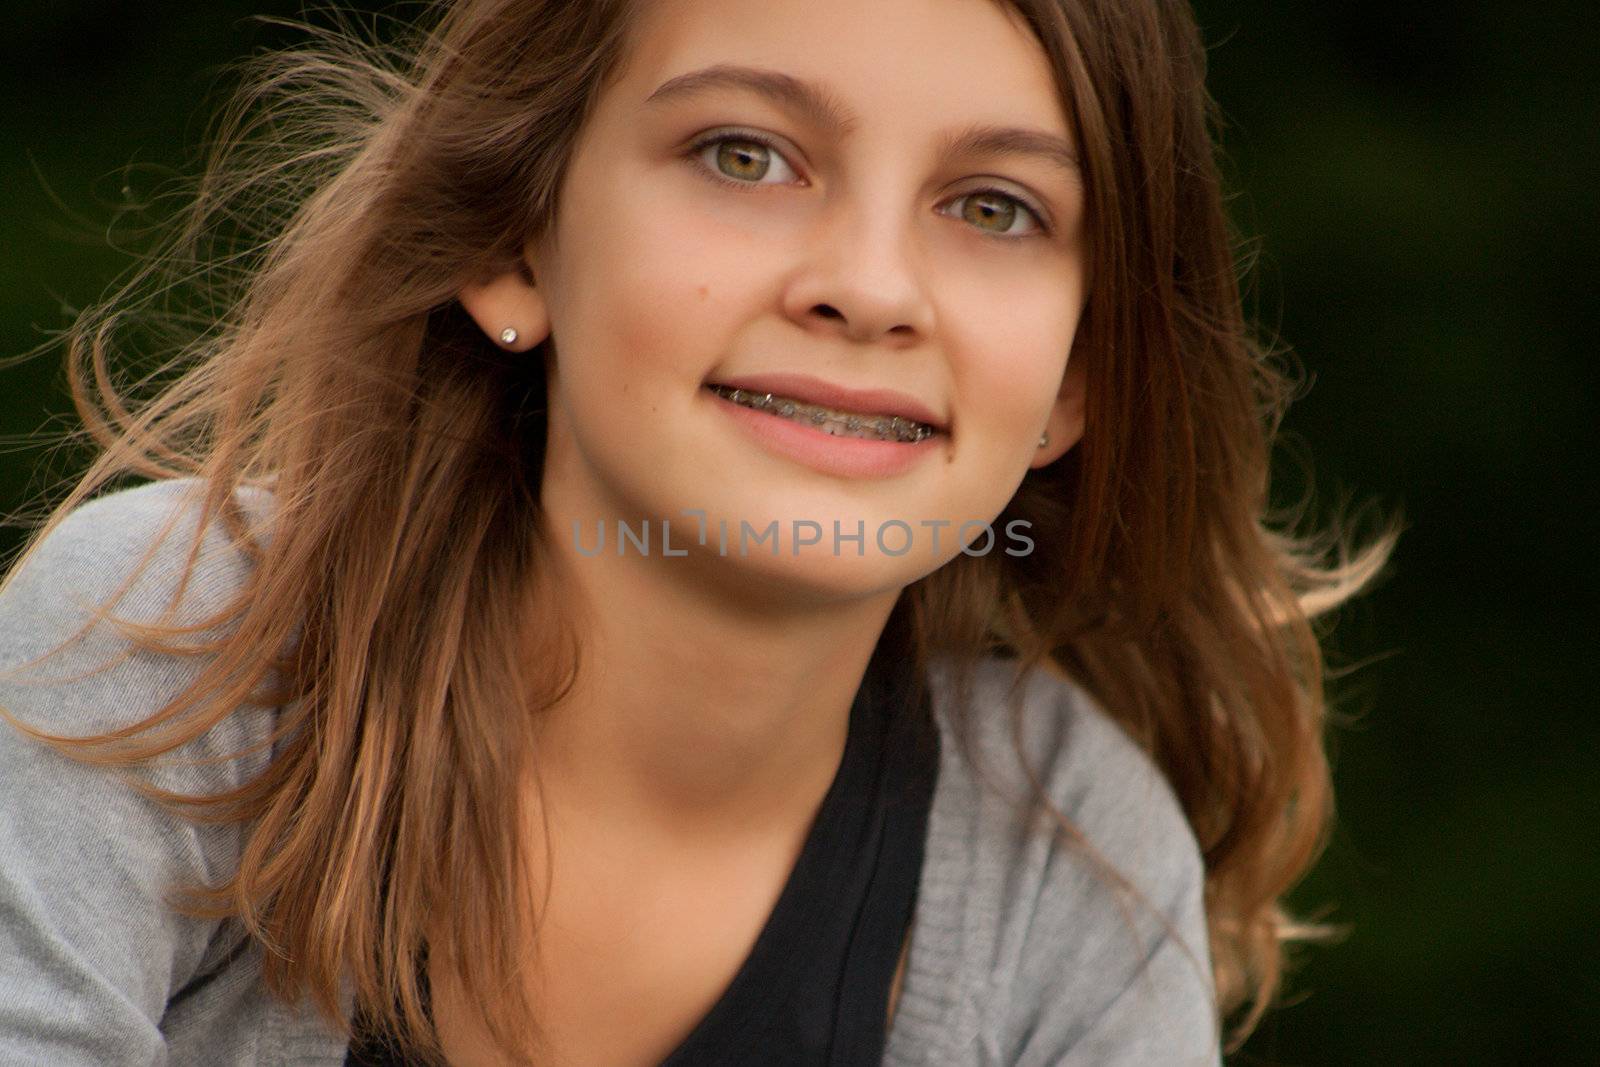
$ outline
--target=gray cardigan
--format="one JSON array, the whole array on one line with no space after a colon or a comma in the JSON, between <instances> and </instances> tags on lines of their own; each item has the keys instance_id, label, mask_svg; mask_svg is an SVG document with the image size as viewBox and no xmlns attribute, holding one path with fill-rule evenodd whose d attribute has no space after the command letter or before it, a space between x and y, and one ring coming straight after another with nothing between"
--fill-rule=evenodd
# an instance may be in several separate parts
<instances>
[{"instance_id":1,"label":"gray cardigan","mask_svg":"<svg viewBox=\"0 0 1600 1067\"><path fill-rule=\"evenodd\" d=\"M908 966L883 1061L892 1065L1219 1065L1202 896L1203 867L1192 832L1162 774L1081 690L1038 671L1025 685L1025 737L1053 800L1169 919L1192 955L1146 910L1124 911L1086 857L1043 832L1026 834L1013 799L1027 796L1026 780L1010 755L1001 704L1007 665L986 659L976 678L982 743L1003 789L980 781L954 744L943 668L934 669L934 708L946 741L929 823ZM260 947L243 937L236 919L207 923L177 915L162 903L163 888L177 880L220 879L238 861L239 827L199 827L169 817L109 774L61 758L0 720L0 1064L64 1067L342 1064L348 1042L304 1004L292 1007L268 995L260 979ZM0 706L21 720L55 733L92 734L142 718L179 691L196 664L139 652L96 674L126 644L106 625L30 673L13 670L54 645L84 619L84 605L107 598L174 509L179 481L112 492L76 510L0 588ZM117 612L151 618L167 603L195 526L188 513ZM179 617L220 605L249 567L215 526ZM206 766L160 765L146 772L167 788L199 793L235 786L261 770L269 756L262 753ZM275 708L233 715L177 754L220 756L265 739Z\"/></svg>"}]
</instances>

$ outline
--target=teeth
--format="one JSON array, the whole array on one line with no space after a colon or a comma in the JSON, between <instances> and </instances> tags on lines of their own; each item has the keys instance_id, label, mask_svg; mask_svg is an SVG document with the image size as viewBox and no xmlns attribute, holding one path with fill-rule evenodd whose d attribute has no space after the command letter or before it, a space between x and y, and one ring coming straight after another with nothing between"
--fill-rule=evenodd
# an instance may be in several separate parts
<instances>
[{"instance_id":1,"label":"teeth","mask_svg":"<svg viewBox=\"0 0 1600 1067\"><path fill-rule=\"evenodd\" d=\"M890 440L914 443L931 436L937 431L928 424L900 416L880 415L875 416L837 410L767 393L754 393L721 385L710 385L710 390L737 404L800 421L806 421L833 435Z\"/></svg>"}]
</instances>

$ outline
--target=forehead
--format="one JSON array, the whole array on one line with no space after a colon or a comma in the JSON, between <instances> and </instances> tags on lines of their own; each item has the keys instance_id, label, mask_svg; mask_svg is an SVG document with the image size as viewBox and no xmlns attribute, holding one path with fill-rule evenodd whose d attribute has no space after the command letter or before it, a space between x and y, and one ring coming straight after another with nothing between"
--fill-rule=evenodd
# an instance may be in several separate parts
<instances>
[{"instance_id":1,"label":"forehead","mask_svg":"<svg viewBox=\"0 0 1600 1067\"><path fill-rule=\"evenodd\" d=\"M999 0L641 0L620 89L634 102L641 101L666 80L723 63L774 69L823 87L867 127L877 117L901 127L911 115L937 120L939 126L978 122L1025 124L1065 135L1068 129L1049 62L1040 44L1013 9Z\"/></svg>"}]
</instances>

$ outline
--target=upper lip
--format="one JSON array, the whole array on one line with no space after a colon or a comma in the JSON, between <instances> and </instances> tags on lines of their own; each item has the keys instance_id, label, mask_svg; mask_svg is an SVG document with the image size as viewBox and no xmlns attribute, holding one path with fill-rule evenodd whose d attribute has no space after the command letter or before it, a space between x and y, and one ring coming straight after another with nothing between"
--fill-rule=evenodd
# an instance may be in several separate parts
<instances>
[{"instance_id":1,"label":"upper lip","mask_svg":"<svg viewBox=\"0 0 1600 1067\"><path fill-rule=\"evenodd\" d=\"M804 375L775 372L763 374L742 375L709 380L708 384L720 385L753 393L769 393L816 405L868 415L882 414L898 416L927 424L941 430L947 429L945 420L915 398L896 391L884 389L854 389Z\"/></svg>"}]
</instances>

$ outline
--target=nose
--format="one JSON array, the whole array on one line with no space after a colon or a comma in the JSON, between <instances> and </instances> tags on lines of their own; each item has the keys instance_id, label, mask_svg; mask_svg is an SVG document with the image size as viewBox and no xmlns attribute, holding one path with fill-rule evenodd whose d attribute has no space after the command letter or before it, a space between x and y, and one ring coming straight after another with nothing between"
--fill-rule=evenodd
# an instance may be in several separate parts
<instances>
[{"instance_id":1,"label":"nose","mask_svg":"<svg viewBox=\"0 0 1600 1067\"><path fill-rule=\"evenodd\" d=\"M917 343L932 333L934 315L912 221L899 213L841 202L819 211L816 225L801 237L806 254L798 271L791 277L784 295L785 314L809 332L841 336L853 341L891 343L899 348Z\"/></svg>"}]
</instances>

